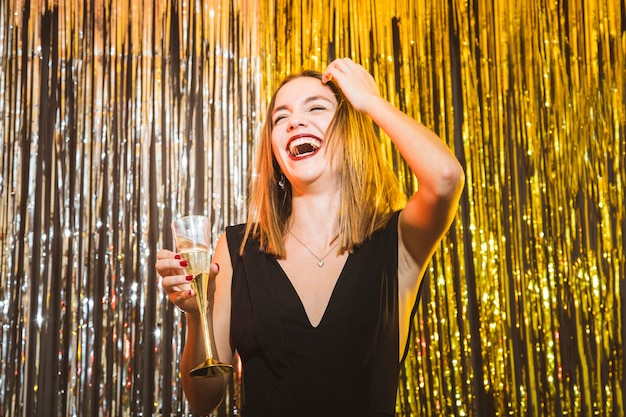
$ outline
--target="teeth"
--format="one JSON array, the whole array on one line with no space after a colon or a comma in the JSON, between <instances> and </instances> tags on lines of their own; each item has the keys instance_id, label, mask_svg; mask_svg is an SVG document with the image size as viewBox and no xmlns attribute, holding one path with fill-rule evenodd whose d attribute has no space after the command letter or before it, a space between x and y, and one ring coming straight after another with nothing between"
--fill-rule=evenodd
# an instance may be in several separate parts
<instances>
[{"instance_id":1,"label":"teeth","mask_svg":"<svg viewBox=\"0 0 626 417\"><path fill-rule=\"evenodd\" d=\"M314 152L321 146L321 142L316 139L308 137L304 137L296 139L289 144L289 152L294 156L301 156L309 154Z\"/></svg>"}]
</instances>

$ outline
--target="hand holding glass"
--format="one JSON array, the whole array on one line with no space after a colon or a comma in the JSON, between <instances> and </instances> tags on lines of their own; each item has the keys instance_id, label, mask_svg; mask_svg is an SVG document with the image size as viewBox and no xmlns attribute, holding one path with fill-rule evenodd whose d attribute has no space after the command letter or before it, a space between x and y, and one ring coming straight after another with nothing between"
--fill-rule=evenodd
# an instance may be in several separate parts
<instances>
[{"instance_id":1,"label":"hand holding glass","mask_svg":"<svg viewBox=\"0 0 626 417\"><path fill-rule=\"evenodd\" d=\"M212 319L212 306L208 305L209 270L211 261L210 256L210 223L206 217L193 215L181 218L172 222L172 230L178 252L188 262L185 273L194 277L191 284L200 313L202 328L202 337L207 358L199 365L190 371L190 377L211 377L223 375L232 371L232 366L218 361L214 353L215 347L214 343Z\"/></svg>"}]
</instances>

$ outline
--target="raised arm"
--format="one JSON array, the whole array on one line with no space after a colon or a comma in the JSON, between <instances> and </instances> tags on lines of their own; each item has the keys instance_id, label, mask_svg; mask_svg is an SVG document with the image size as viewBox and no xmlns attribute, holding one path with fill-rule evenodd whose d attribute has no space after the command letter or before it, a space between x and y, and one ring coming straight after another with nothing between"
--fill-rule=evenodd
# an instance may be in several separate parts
<instances>
[{"instance_id":1,"label":"raised arm","mask_svg":"<svg viewBox=\"0 0 626 417\"><path fill-rule=\"evenodd\" d=\"M455 214L464 183L464 173L456 157L434 132L402 112L380 96L376 83L370 74L360 65L348 59L339 59L331 63L324 72L323 83L331 79L339 86L346 97L356 109L368 115L389 137L408 164L418 181L418 191L411 196L399 219L399 275L401 319L401 332L408 328L408 321L423 274L425 265L430 259L440 241L450 226Z\"/></svg>"},{"instance_id":2,"label":"raised arm","mask_svg":"<svg viewBox=\"0 0 626 417\"><path fill-rule=\"evenodd\" d=\"M339 59L330 64L324 74L326 82L329 76L337 83L346 97L356 109L368 115L390 138L418 179L419 189L410 199L401 216L401 224L402 240L413 259L421 265L428 261L436 245L450 225L455 213L464 182L464 176L462 168L450 150L435 133L399 110L380 96L375 82L369 73L360 65L348 59Z\"/></svg>"}]
</instances>

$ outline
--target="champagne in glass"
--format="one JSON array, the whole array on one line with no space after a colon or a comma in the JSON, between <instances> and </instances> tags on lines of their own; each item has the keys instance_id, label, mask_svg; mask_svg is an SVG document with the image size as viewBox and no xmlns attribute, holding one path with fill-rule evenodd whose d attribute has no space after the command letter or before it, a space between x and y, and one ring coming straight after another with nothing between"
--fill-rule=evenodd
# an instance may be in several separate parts
<instances>
[{"instance_id":1,"label":"champagne in glass","mask_svg":"<svg viewBox=\"0 0 626 417\"><path fill-rule=\"evenodd\" d=\"M212 306L208 304L209 272L211 260L209 248L210 244L209 220L203 216L188 216L175 220L172 224L172 229L176 243L177 249L183 258L189 263L185 269L186 274L194 276L191 284L200 313L202 327L202 336L204 344L206 359L189 373L193 377L210 377L223 375L232 371L232 366L221 362L216 358L212 321Z\"/></svg>"}]
</instances>

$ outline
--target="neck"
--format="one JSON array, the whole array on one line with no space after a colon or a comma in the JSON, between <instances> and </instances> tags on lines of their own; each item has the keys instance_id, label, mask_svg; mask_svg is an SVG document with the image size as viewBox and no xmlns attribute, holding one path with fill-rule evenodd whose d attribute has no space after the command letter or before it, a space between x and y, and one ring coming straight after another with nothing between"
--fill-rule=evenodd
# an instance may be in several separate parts
<instances>
[{"instance_id":1,"label":"neck","mask_svg":"<svg viewBox=\"0 0 626 417\"><path fill-rule=\"evenodd\" d=\"M299 236L310 236L312 240L320 241L326 243L330 243L335 239L339 232L339 199L337 192L336 196L331 195L317 196L306 196L294 197L292 205L292 211L289 223L288 229Z\"/></svg>"}]
</instances>

